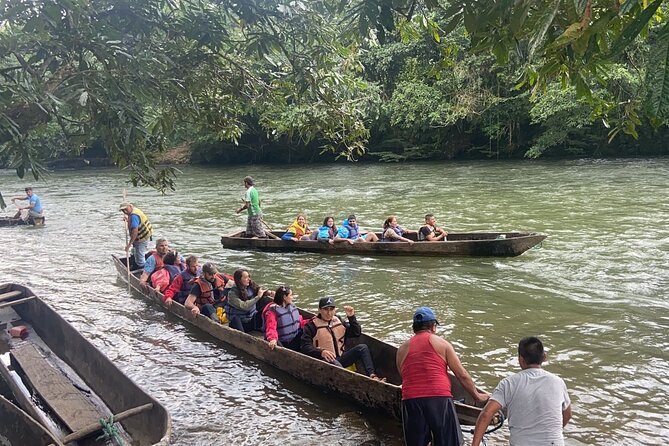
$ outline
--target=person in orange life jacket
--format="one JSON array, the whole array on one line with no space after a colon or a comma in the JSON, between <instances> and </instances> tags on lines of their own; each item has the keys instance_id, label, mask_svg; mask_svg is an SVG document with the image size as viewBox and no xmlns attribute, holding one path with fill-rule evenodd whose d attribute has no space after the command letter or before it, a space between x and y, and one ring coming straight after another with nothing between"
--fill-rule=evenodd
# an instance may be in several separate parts
<instances>
[{"instance_id":1,"label":"person in orange life jacket","mask_svg":"<svg viewBox=\"0 0 669 446\"><path fill-rule=\"evenodd\" d=\"M436 226L436 217L432 214L425 214L425 224L419 229L418 236L418 241L445 241L448 234L448 232Z\"/></svg>"},{"instance_id":2,"label":"person in orange life jacket","mask_svg":"<svg viewBox=\"0 0 669 446\"><path fill-rule=\"evenodd\" d=\"M295 351L300 351L302 328L308 321L303 319L297 308L293 303L293 292L289 287L281 286L276 290L273 301L265 306L262 313L265 329L265 338L269 343L270 348L274 349L277 345L288 348Z\"/></svg>"},{"instance_id":3,"label":"person in orange life jacket","mask_svg":"<svg viewBox=\"0 0 669 446\"><path fill-rule=\"evenodd\" d=\"M363 233L360 229L357 223L357 219L355 215L351 214L344 222L342 227L346 230L339 231L338 238L346 239L355 242L375 242L379 241L378 236L373 232L367 232Z\"/></svg>"},{"instance_id":4,"label":"person in orange life jacket","mask_svg":"<svg viewBox=\"0 0 669 446\"><path fill-rule=\"evenodd\" d=\"M410 234L416 234L418 231L413 231L405 230L398 224L396 216L392 215L385 220L383 227L383 232L382 241L387 242L397 242L395 241L406 242L413 245L414 241L403 236Z\"/></svg>"},{"instance_id":5,"label":"person in orange life jacket","mask_svg":"<svg viewBox=\"0 0 669 446\"><path fill-rule=\"evenodd\" d=\"M208 262L203 265L202 270L202 275L195 279L188 296L187 297L184 306L191 311L194 316L201 314L218 322L215 306L217 302L224 300L224 294L226 283L226 278L218 273L217 269L214 264Z\"/></svg>"},{"instance_id":6,"label":"person in orange life jacket","mask_svg":"<svg viewBox=\"0 0 669 446\"><path fill-rule=\"evenodd\" d=\"M156 239L155 250L149 252L144 265L142 274L140 277L140 283L144 285L148 284L151 274L155 271L161 269L164 265L163 257L166 255L169 250L169 244L167 240L163 238Z\"/></svg>"},{"instance_id":7,"label":"person in orange life jacket","mask_svg":"<svg viewBox=\"0 0 669 446\"><path fill-rule=\"evenodd\" d=\"M158 269L151 274L150 280L153 287L157 290L164 292L174 280L183 271L182 264L178 251L169 251L163 258L164 268Z\"/></svg>"},{"instance_id":8,"label":"person in orange life jacket","mask_svg":"<svg viewBox=\"0 0 669 446\"><path fill-rule=\"evenodd\" d=\"M260 313L271 299L269 298L274 297L274 292L264 289L251 280L251 277L248 271L244 269L237 269L233 275L233 280L228 282L226 286L226 291L227 299L225 303L225 311L231 328L246 332L257 331L262 331L262 318Z\"/></svg>"},{"instance_id":9,"label":"person in orange life jacket","mask_svg":"<svg viewBox=\"0 0 669 446\"><path fill-rule=\"evenodd\" d=\"M477 401L488 401L489 394L478 391L470 375L462 365L452 345L444 339L436 335L437 319L433 310L428 307L420 307L414 312L413 325L414 336L399 347L396 357L396 363L402 377L402 417L405 445L410 446L427 446L430 442L432 446L461 446L464 441L452 399L451 382L448 373L449 366L465 390Z\"/></svg>"},{"instance_id":10,"label":"person in orange life jacket","mask_svg":"<svg viewBox=\"0 0 669 446\"><path fill-rule=\"evenodd\" d=\"M334 364L340 367L348 367L360 360L364 364L365 374L374 379L379 379L375 372L374 366L368 346L364 344L359 344L352 348L346 350L345 343L346 338L361 337L361 327L357 321L353 307L349 306L343 306L349 322L344 322L334 314L336 309L334 299L330 297L324 297L319 300L319 306L318 315L313 318L304 326L301 341L301 351L305 354Z\"/></svg>"},{"instance_id":11,"label":"person in orange life jacket","mask_svg":"<svg viewBox=\"0 0 669 446\"><path fill-rule=\"evenodd\" d=\"M187 297L190 293L191 288L198 276L202 273L197 256L190 255L186 260L186 269L176 276L170 285L164 293L162 300L168 307L172 305L173 300L183 305Z\"/></svg>"}]
</instances>

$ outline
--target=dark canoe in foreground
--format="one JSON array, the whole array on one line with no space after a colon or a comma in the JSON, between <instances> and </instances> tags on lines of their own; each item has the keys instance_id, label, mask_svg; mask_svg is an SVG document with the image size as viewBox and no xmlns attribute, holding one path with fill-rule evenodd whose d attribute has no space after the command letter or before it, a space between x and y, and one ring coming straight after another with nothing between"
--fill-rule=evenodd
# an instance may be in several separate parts
<instances>
[{"instance_id":1,"label":"dark canoe in foreground","mask_svg":"<svg viewBox=\"0 0 669 446\"><path fill-rule=\"evenodd\" d=\"M221 241L224 248L235 249L255 249L265 251L302 251L332 254L383 255L420 256L442 256L446 257L457 256L493 256L508 257L517 256L540 243L548 236L544 234L527 232L487 232L465 233L448 233L448 241L430 242L416 242L412 244L402 242L346 243L338 243L332 244L316 241L288 241L279 239L285 233L274 230L273 234L279 238L245 238L243 230L232 234L222 236ZM407 237L415 240L416 234L411 234ZM382 234L378 233L379 239Z\"/></svg>"},{"instance_id":2,"label":"dark canoe in foreground","mask_svg":"<svg viewBox=\"0 0 669 446\"><path fill-rule=\"evenodd\" d=\"M26 221L21 220L20 218L6 217L0 217L0 227L17 226L23 225L34 226L39 226L44 225L45 221L45 217L41 217L35 218L31 217Z\"/></svg>"},{"instance_id":3,"label":"dark canoe in foreground","mask_svg":"<svg viewBox=\"0 0 669 446\"><path fill-rule=\"evenodd\" d=\"M171 419L165 408L138 386L47 304L37 297L28 288L15 284L0 285L0 354L9 354L9 365L0 360L0 374L9 397L34 419L38 421L64 444L73 441L80 445L105 445L107 440L96 440L100 435L100 419L110 420L112 414L118 435L125 444L137 446L168 444L171 433ZM26 336L13 337L22 333Z\"/></svg>"},{"instance_id":4,"label":"dark canoe in foreground","mask_svg":"<svg viewBox=\"0 0 669 446\"><path fill-rule=\"evenodd\" d=\"M45 446L53 444L58 445L63 444L40 424L27 414L5 398L0 395L0 443L4 446Z\"/></svg>"},{"instance_id":5,"label":"dark canoe in foreground","mask_svg":"<svg viewBox=\"0 0 669 446\"><path fill-rule=\"evenodd\" d=\"M368 408L378 409L398 419L400 418L401 389L401 378L395 363L397 348L370 336L364 334L354 342L368 344L378 374L386 378L387 382L376 381L364 375L337 367L331 364L291 350L278 347L272 351L260 333L249 334L233 329L200 315L194 317L185 307L175 302L168 308L162 302L162 294L154 289L141 287L138 275L140 271L129 275L130 283L133 289L149 299L164 306L180 318L194 325L218 339L251 355L256 358L281 370L304 382L338 394ZM474 424L481 410L464 389L456 378L452 376L452 390L460 423L468 425ZM121 279L126 281L128 277L125 259L112 255L113 261ZM300 310L304 318L310 318L314 315L304 310Z\"/></svg>"}]
</instances>

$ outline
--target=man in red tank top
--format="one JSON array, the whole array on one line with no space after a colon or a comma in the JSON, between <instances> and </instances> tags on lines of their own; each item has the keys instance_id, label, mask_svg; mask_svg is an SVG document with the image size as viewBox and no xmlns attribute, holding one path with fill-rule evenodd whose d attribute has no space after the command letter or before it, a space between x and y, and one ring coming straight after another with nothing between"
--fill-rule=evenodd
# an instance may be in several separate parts
<instances>
[{"instance_id":1,"label":"man in red tank top","mask_svg":"<svg viewBox=\"0 0 669 446\"><path fill-rule=\"evenodd\" d=\"M402 377L402 416L404 431L404 438L406 446L427 446L431 441L431 446L459 446L463 444L463 437L452 400L451 383L448 373L449 367L467 392L477 401L486 401L490 395L478 391L472 379L461 363L453 347L449 342L435 334L438 322L434 311L428 307L420 307L415 312L413 319L414 336L399 347L396 359L398 369Z\"/></svg>"}]
</instances>

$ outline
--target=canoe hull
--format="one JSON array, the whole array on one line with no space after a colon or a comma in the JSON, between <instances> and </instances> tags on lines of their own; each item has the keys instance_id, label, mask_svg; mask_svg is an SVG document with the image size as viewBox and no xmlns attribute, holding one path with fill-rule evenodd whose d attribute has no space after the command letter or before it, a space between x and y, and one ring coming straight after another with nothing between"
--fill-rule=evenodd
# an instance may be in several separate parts
<instances>
[{"instance_id":1,"label":"canoe hull","mask_svg":"<svg viewBox=\"0 0 669 446\"><path fill-rule=\"evenodd\" d=\"M216 338L251 355L256 358L281 370L304 382L335 393L368 408L380 410L397 419L401 418L400 406L401 402L401 379L395 364L395 360L397 348L372 337L363 334L356 342L368 344L378 374L387 378L388 382L384 383L294 351L282 348L270 349L265 340L222 325L200 315L194 317L183 305L173 302L168 310L183 320L192 324ZM475 403L456 379L452 379L454 399L464 401L456 404L461 424L474 424L481 408L475 407ZM130 284L135 291L163 306L161 293L151 288L143 288L137 276L130 274ZM128 277L124 260L112 255L119 277L125 281ZM304 317L312 317L311 313L300 310Z\"/></svg>"},{"instance_id":2,"label":"canoe hull","mask_svg":"<svg viewBox=\"0 0 669 446\"><path fill-rule=\"evenodd\" d=\"M126 419L121 423L136 445L144 445L167 444L171 435L171 418L166 409L122 372L103 354L87 340L52 308L37 297L26 302L14 305L13 308L23 320L27 322L52 352L73 369L76 373L105 404L112 413L119 413L130 408L149 403L153 403L153 408L148 411ZM20 291L25 296L33 296L32 291L22 285L9 284L0 287L1 292Z\"/></svg>"},{"instance_id":3,"label":"canoe hull","mask_svg":"<svg viewBox=\"0 0 669 446\"><path fill-rule=\"evenodd\" d=\"M59 444L58 440L40 424L27 414L2 396L0 396L0 430L0 444L11 446L24 446L28 445L37 446L46 446L52 444Z\"/></svg>"},{"instance_id":4,"label":"canoe hull","mask_svg":"<svg viewBox=\"0 0 669 446\"><path fill-rule=\"evenodd\" d=\"M222 236L221 241L224 248L245 250L252 249L264 251L299 251L332 254L366 255L427 256L460 257L466 256L473 257L511 257L519 255L542 242L547 236L543 234L524 232L490 232L468 233L449 233L448 241L442 242L417 242L413 244L394 242L356 243L352 245L348 243L338 243L332 244L316 241L294 241L269 238L244 238L242 231ZM283 232L272 232L280 238Z\"/></svg>"},{"instance_id":5,"label":"canoe hull","mask_svg":"<svg viewBox=\"0 0 669 446\"><path fill-rule=\"evenodd\" d=\"M19 226L27 225L28 226L42 226L45 222L45 218L43 217L35 219L31 217L26 222L18 218L6 217L0 217L0 227Z\"/></svg>"}]
</instances>

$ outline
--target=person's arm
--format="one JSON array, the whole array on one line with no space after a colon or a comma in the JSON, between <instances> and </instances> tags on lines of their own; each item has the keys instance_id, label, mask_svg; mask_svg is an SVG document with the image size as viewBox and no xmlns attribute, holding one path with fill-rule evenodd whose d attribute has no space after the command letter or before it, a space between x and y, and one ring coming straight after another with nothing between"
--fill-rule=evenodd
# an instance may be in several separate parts
<instances>
[{"instance_id":1,"label":"person's arm","mask_svg":"<svg viewBox=\"0 0 669 446\"><path fill-rule=\"evenodd\" d=\"M183 284L183 275L179 274L165 291L162 298L163 302L170 306L175 295L179 293Z\"/></svg>"},{"instance_id":2,"label":"person's arm","mask_svg":"<svg viewBox=\"0 0 669 446\"><path fill-rule=\"evenodd\" d=\"M405 341L398 349L396 355L396 365L397 369L401 374L402 369L402 365L407 356L410 343L409 341Z\"/></svg>"},{"instance_id":3,"label":"person's arm","mask_svg":"<svg viewBox=\"0 0 669 446\"><path fill-rule=\"evenodd\" d=\"M17 200L21 201L28 200L29 198L27 195L25 196L20 196L14 197L10 200L13 202L15 202Z\"/></svg>"},{"instance_id":4,"label":"person's arm","mask_svg":"<svg viewBox=\"0 0 669 446\"><path fill-rule=\"evenodd\" d=\"M285 232L281 238L283 240L291 240L295 241L299 240L295 237L295 233L291 232Z\"/></svg>"},{"instance_id":5,"label":"person's arm","mask_svg":"<svg viewBox=\"0 0 669 446\"><path fill-rule=\"evenodd\" d=\"M229 305L236 308L240 310L247 311L251 310L262 296L265 290L260 288L257 295L253 298L246 301L241 300L238 293L238 290L232 289L229 291L227 299Z\"/></svg>"},{"instance_id":6,"label":"person's arm","mask_svg":"<svg viewBox=\"0 0 669 446\"><path fill-rule=\"evenodd\" d=\"M479 446L487 429L495 414L502 409L502 405L497 401L489 399L482 411L479 415L476 422L471 446Z\"/></svg>"},{"instance_id":7,"label":"person's arm","mask_svg":"<svg viewBox=\"0 0 669 446\"><path fill-rule=\"evenodd\" d=\"M355 316L353 307L349 306L343 306L345 311L348 319L348 323L344 323L346 328L345 337L349 338L350 337L357 337L361 336L362 330L361 332L361 327L357 320L356 316Z\"/></svg>"},{"instance_id":8,"label":"person's arm","mask_svg":"<svg viewBox=\"0 0 669 446\"><path fill-rule=\"evenodd\" d=\"M572 416L572 412L571 405L570 405L562 412L563 422L563 427L565 427L569 422Z\"/></svg>"},{"instance_id":9,"label":"person's arm","mask_svg":"<svg viewBox=\"0 0 669 446\"><path fill-rule=\"evenodd\" d=\"M196 298L198 297L193 294L189 294L186 300L184 305L186 309L190 309L192 314L195 316L199 314L200 314L200 310L198 306L195 303ZM198 289L199 291L199 286Z\"/></svg>"},{"instance_id":10,"label":"person's arm","mask_svg":"<svg viewBox=\"0 0 669 446\"><path fill-rule=\"evenodd\" d=\"M448 365L451 369L465 390L473 397L475 401L486 401L490 395L478 391L471 377L460 361L452 345L447 341L433 334L432 338L438 340L445 350L445 355Z\"/></svg>"},{"instance_id":11,"label":"person's arm","mask_svg":"<svg viewBox=\"0 0 669 446\"><path fill-rule=\"evenodd\" d=\"M142 274L140 277L140 284L147 284L150 276L155 270L156 262L155 257L152 255L146 259Z\"/></svg>"},{"instance_id":12,"label":"person's arm","mask_svg":"<svg viewBox=\"0 0 669 446\"><path fill-rule=\"evenodd\" d=\"M274 346L276 345L276 341L278 341L277 323L276 314L271 309L263 312L265 317L265 335L266 339L270 344L271 348L273 348L272 341L274 341Z\"/></svg>"}]
</instances>

